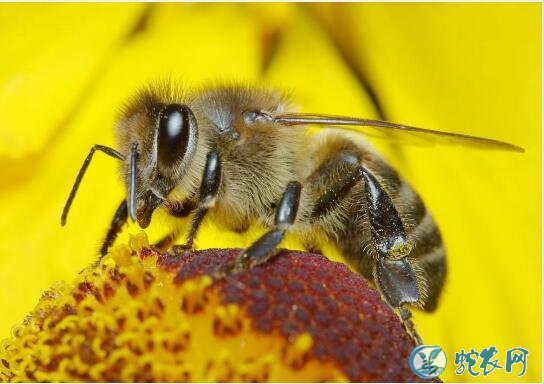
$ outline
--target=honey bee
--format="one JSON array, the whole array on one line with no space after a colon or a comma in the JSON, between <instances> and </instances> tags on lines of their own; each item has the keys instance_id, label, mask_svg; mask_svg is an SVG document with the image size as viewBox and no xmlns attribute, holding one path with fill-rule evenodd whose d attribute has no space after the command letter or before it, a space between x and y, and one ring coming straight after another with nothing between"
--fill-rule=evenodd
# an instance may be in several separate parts
<instances>
[{"instance_id":1,"label":"honey bee","mask_svg":"<svg viewBox=\"0 0 544 384\"><path fill-rule=\"evenodd\" d=\"M220 85L188 93L171 85L147 86L135 95L123 109L116 126L118 150L100 145L93 146L80 169L62 213L61 224L65 225L69 210L84 174L97 150L120 160L122 176L127 188L127 196L116 211L101 249L104 256L129 217L143 228L147 228L156 209L164 209L175 217L193 217L184 247L189 250L204 218L208 214L234 230L241 230L255 223L264 224L269 230L238 256L237 260L221 272L226 275L251 268L267 261L273 256L287 231L292 231L310 244L316 239L332 239L355 269L374 285L400 317L406 329L418 344L422 342L412 324L407 304L430 312L436 308L447 272L445 252L438 227L419 196L361 135L361 127L396 134L407 133L429 138L433 141L522 152L522 148L500 141L453 133L441 132L375 120L317 114L290 113L288 99L276 91L237 85ZM156 245L165 249L174 242L178 234L173 232ZM310 124L329 127L309 136L306 131ZM358 134L347 134L346 129L356 130Z\"/></svg>"}]
</instances>

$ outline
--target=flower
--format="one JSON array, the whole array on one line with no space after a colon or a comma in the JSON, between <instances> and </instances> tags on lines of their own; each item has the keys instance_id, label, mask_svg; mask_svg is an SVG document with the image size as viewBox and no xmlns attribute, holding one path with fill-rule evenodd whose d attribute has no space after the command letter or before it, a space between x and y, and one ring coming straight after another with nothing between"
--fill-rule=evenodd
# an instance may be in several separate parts
<instances>
[{"instance_id":1,"label":"flower","mask_svg":"<svg viewBox=\"0 0 544 384\"><path fill-rule=\"evenodd\" d=\"M36 307L20 326L14 329L12 338L3 341L0 351L0 379L7 381L100 382L241 381L377 381L381 382L420 381L405 363L414 345L397 316L361 276L353 273L341 263L332 263L322 256L299 252L283 251L269 263L226 278L215 277L222 266L236 257L240 249L219 249L193 252L179 251L160 253L149 246L145 232L130 239L130 245L119 245L96 266L84 270L72 284L61 283L46 291Z\"/></svg>"},{"instance_id":2,"label":"flower","mask_svg":"<svg viewBox=\"0 0 544 384\"><path fill-rule=\"evenodd\" d=\"M93 143L112 145L116 109L144 82L168 74L182 77L189 86L214 79L264 81L273 86L292 90L293 99L306 111L377 117L424 127L486 136L511 141L526 148L526 154L516 155L446 147L420 148L375 140L382 153L419 192L441 227L448 254L449 277L437 312L413 314L423 339L444 348L451 362L442 376L444 380L537 381L541 378L541 245L541 86L541 4L332 4L299 6L295 4L1 4L0 11L0 213L0 308L0 328L5 336L36 302L36 298L56 280L70 280L84 266L92 262L113 212L125 194L111 159L96 157L83 184L66 229L56 225L69 188L85 154ZM519 379L498 369L486 377L456 376L452 367L454 352L494 345L503 355L508 348L519 346L530 350L527 373ZM196 242L198 248L221 247L245 247L264 231L258 227L241 236L206 220ZM175 224L163 214L156 217L148 235L153 242L169 227L188 228L185 220ZM332 243L323 245L324 254L336 260L342 260ZM291 236L281 246L300 250L303 245ZM118 241L122 244L135 229L129 226Z\"/></svg>"}]
</instances>

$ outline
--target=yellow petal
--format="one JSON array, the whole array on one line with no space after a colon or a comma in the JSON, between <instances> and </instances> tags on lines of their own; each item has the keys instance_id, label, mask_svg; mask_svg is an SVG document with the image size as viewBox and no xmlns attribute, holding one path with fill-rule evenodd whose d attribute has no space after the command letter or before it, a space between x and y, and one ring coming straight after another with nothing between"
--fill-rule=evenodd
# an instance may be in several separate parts
<instances>
[{"instance_id":1,"label":"yellow petal","mask_svg":"<svg viewBox=\"0 0 544 384\"><path fill-rule=\"evenodd\" d=\"M81 4L65 5L2 4L0 10L0 35L2 39L0 46L0 112L0 158L19 160L44 149L53 135L61 126L91 89L95 77L102 72L113 52L128 34L140 15L144 7L136 4L102 5Z\"/></svg>"}]
</instances>

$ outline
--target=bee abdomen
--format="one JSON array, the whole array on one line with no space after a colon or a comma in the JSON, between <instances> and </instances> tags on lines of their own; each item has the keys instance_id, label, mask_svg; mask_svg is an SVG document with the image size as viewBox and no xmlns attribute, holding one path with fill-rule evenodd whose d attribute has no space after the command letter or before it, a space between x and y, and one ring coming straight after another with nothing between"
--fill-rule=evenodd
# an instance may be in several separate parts
<instances>
[{"instance_id":1,"label":"bee abdomen","mask_svg":"<svg viewBox=\"0 0 544 384\"><path fill-rule=\"evenodd\" d=\"M414 246L408 257L412 262L420 271L426 284L421 295L425 296L421 302L425 311L431 311L435 309L444 284L447 270L445 249L442 240L440 232L431 214L427 210L420 221L416 223L413 227L408 229L408 235Z\"/></svg>"}]
</instances>

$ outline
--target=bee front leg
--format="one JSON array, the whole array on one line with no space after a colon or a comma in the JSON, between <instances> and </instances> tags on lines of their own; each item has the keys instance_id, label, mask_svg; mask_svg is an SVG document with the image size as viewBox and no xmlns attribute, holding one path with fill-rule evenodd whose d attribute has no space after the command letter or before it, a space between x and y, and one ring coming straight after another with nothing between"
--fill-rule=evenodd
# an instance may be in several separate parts
<instances>
[{"instance_id":1,"label":"bee front leg","mask_svg":"<svg viewBox=\"0 0 544 384\"><path fill-rule=\"evenodd\" d=\"M127 201L123 200L117 209L111 221L110 226L100 249L100 254L94 263L91 264L91 268L98 266L103 257L107 255L109 249L115 241L123 226L127 222L128 216L128 210ZM81 273L90 267L88 267L79 272Z\"/></svg>"},{"instance_id":2,"label":"bee front leg","mask_svg":"<svg viewBox=\"0 0 544 384\"><path fill-rule=\"evenodd\" d=\"M100 254L96 261L89 266L80 271L81 274L88 268L93 268L99 265L104 256L106 256L110 248L115 241L123 226L128 220L128 210L127 201L123 200L118 207L113 217L106 235L100 249Z\"/></svg>"},{"instance_id":3,"label":"bee front leg","mask_svg":"<svg viewBox=\"0 0 544 384\"><path fill-rule=\"evenodd\" d=\"M100 256L96 263L99 263L102 258L107 254L109 249L116 239L121 230L123 225L127 222L128 216L128 212L127 201L123 200L118 207L112 219L111 223L100 250Z\"/></svg>"},{"instance_id":4,"label":"bee front leg","mask_svg":"<svg viewBox=\"0 0 544 384\"><path fill-rule=\"evenodd\" d=\"M177 246L178 247L184 249L192 249L194 240L201 224L209 209L214 207L221 183L221 163L219 151L215 150L207 153L207 159L199 191L197 206L193 214L190 230L188 234L186 244Z\"/></svg>"},{"instance_id":5,"label":"bee front leg","mask_svg":"<svg viewBox=\"0 0 544 384\"><path fill-rule=\"evenodd\" d=\"M277 245L282 241L287 230L295 221L298 210L301 190L302 186L299 182L290 182L282 196L275 213L274 227L262 236L248 248L230 265L224 270L225 274L243 271L265 262L277 253Z\"/></svg>"}]
</instances>

